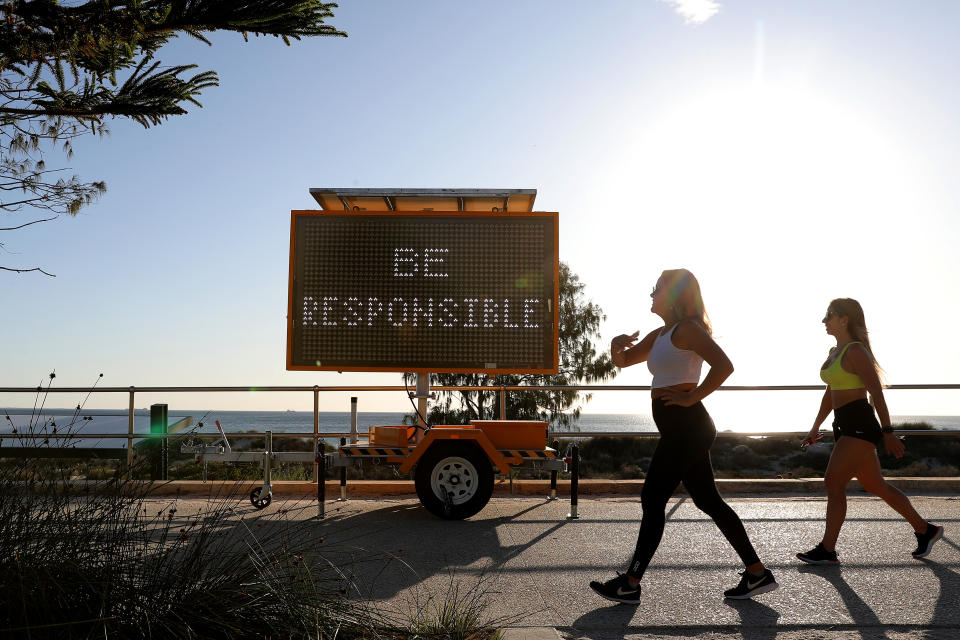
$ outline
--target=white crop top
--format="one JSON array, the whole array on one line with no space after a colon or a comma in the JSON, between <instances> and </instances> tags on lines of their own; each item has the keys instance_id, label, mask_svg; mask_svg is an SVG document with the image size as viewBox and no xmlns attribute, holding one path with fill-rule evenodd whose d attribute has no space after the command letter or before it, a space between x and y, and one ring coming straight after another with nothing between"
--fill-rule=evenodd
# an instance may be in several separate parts
<instances>
[{"instance_id":1,"label":"white crop top","mask_svg":"<svg viewBox=\"0 0 960 640\"><path fill-rule=\"evenodd\" d=\"M671 337L676 328L675 324L670 330L657 336L647 359L648 368L653 376L652 388L660 388L685 383L699 383L703 358L693 351L679 349L673 345Z\"/></svg>"}]
</instances>

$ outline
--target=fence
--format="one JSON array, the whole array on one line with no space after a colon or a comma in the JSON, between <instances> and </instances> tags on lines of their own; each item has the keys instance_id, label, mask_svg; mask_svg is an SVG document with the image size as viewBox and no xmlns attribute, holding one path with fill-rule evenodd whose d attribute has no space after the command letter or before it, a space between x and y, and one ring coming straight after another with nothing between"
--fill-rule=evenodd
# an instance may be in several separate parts
<instances>
[{"instance_id":1,"label":"fence","mask_svg":"<svg viewBox=\"0 0 960 640\"><path fill-rule=\"evenodd\" d=\"M132 464L134 439L183 437L179 434L147 434L134 432L135 400L137 393L257 393L286 392L311 393L313 398L313 432L282 432L273 434L273 438L311 438L316 448L320 439L330 439L350 436L348 432L319 432L320 393L409 392L409 387L397 386L277 386L255 387L241 386L219 387L178 387L174 386L152 387L105 387L94 390L98 394L128 394L128 430L126 434L106 433L89 433L67 434L63 436L88 439L126 439L127 464ZM499 393L500 419L507 419L507 394L540 391L649 391L652 387L643 385L571 385L567 386L443 386L431 387L431 391L481 391ZM801 391L823 391L823 385L768 385L764 386L722 386L717 390L726 392ZM586 432L550 431L547 437L581 438L604 437L652 437L658 434L632 431L626 432ZM91 393L91 388L73 387L54 388L30 387L0 387L0 394L71 393ZM887 386L891 390L960 390L960 384L907 384ZM742 436L804 436L807 432L749 432L725 431L717 435L721 437ZM904 435L949 436L960 434L960 430L905 430L897 432ZM45 434L0 433L0 445L3 439L34 438L46 438ZM263 437L265 432L230 432L232 437Z\"/></svg>"}]
</instances>

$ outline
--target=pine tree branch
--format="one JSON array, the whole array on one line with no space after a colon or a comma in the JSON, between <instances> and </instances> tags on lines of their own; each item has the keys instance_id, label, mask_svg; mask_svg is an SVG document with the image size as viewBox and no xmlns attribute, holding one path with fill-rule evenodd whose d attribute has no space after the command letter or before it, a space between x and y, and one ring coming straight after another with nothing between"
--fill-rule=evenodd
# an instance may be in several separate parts
<instances>
[{"instance_id":1,"label":"pine tree branch","mask_svg":"<svg viewBox=\"0 0 960 640\"><path fill-rule=\"evenodd\" d=\"M6 228L0 228L0 231L10 231L20 229L27 226L38 223L54 220L58 217L56 216L44 219L36 220L18 226Z\"/></svg>"},{"instance_id":2,"label":"pine tree branch","mask_svg":"<svg viewBox=\"0 0 960 640\"><path fill-rule=\"evenodd\" d=\"M56 277L56 275L45 271L38 267L33 268L29 269L19 269L0 266L0 270L9 271L19 273L25 273L37 271L51 277Z\"/></svg>"},{"instance_id":3,"label":"pine tree branch","mask_svg":"<svg viewBox=\"0 0 960 640\"><path fill-rule=\"evenodd\" d=\"M288 44L290 39L325 36L346 37L346 33L323 23L338 5L314 0L158 0L127 2L93 0L78 6L62 6L50 1L37 0L33 2L14 2L0 5L0 12L6 13L6 19L0 18L0 70L23 64L47 68L55 74L57 59L69 63L75 74L80 69L104 76L133 65L133 59L140 53L151 55L181 31L210 44L201 32L228 31L278 37Z\"/></svg>"}]
</instances>

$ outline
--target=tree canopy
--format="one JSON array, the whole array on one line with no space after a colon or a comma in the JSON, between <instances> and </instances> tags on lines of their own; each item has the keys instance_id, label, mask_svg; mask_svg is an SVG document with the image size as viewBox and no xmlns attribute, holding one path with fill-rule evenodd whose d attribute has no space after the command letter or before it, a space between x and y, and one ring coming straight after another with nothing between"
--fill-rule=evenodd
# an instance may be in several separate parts
<instances>
[{"instance_id":1,"label":"tree canopy","mask_svg":"<svg viewBox=\"0 0 960 640\"><path fill-rule=\"evenodd\" d=\"M601 308L585 297L585 284L561 261L559 272L559 372L554 375L532 374L517 375L459 374L431 374L431 386L489 386L491 391L441 391L426 416L429 424L467 424L471 420L500 418L500 396L496 386L564 386L602 382L615 376L615 368L608 353L595 351L594 341L599 335L599 326L605 317ZM569 428L580 415L581 407L578 400L589 401L592 394L584 394L571 390L533 390L521 392L507 392L506 418L513 420L546 420L562 428Z\"/></svg>"},{"instance_id":2,"label":"tree canopy","mask_svg":"<svg viewBox=\"0 0 960 640\"><path fill-rule=\"evenodd\" d=\"M161 47L182 33L211 45L205 34L232 30L247 39L249 34L279 37L286 43L306 37L347 35L324 22L338 4L311 0L97 0L69 3L52 0L12 0L0 5L0 214L34 211L33 219L9 224L6 214L0 221L0 231L11 231L50 220L62 214L74 215L105 192L106 184L101 181L82 182L77 176L64 177L64 169L49 169L43 155L54 147L72 157L71 140L83 134L104 135L106 119L123 116L147 128L187 112L188 105L202 106L198 99L202 90L220 84L215 70L195 72L196 64L165 67L156 56ZM39 269L0 268L9 271L43 271Z\"/></svg>"}]
</instances>

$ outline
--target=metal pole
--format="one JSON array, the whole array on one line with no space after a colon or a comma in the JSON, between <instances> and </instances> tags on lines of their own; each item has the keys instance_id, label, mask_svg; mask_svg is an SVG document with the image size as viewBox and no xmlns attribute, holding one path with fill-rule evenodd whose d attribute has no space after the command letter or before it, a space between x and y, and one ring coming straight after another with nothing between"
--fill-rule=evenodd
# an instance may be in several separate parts
<instances>
[{"instance_id":1,"label":"metal pole","mask_svg":"<svg viewBox=\"0 0 960 640\"><path fill-rule=\"evenodd\" d=\"M326 463L325 454L322 448L324 446L317 440L318 449L315 467L318 467L317 484L318 516L321 519L325 517L325 491Z\"/></svg>"},{"instance_id":2,"label":"metal pole","mask_svg":"<svg viewBox=\"0 0 960 640\"><path fill-rule=\"evenodd\" d=\"M573 444L571 451L571 489L570 512L567 516L568 519L578 519L577 509L578 505L578 488L579 466L579 445Z\"/></svg>"},{"instance_id":3,"label":"metal pole","mask_svg":"<svg viewBox=\"0 0 960 640\"><path fill-rule=\"evenodd\" d=\"M557 482L558 474L557 470L552 470L550 473L550 492L548 500L557 500ZM552 448L557 451L559 450L559 441L555 439L552 443Z\"/></svg>"},{"instance_id":4,"label":"metal pole","mask_svg":"<svg viewBox=\"0 0 960 640\"><path fill-rule=\"evenodd\" d=\"M357 408L358 398L354 396L355 397L351 397L351 414L350 437L350 443L355 445L358 441L358 417Z\"/></svg>"},{"instance_id":5,"label":"metal pole","mask_svg":"<svg viewBox=\"0 0 960 640\"><path fill-rule=\"evenodd\" d=\"M425 431L427 427L426 419L427 415L427 403L430 391L430 373L417 373L416 391L418 414L423 417L417 420Z\"/></svg>"},{"instance_id":6,"label":"metal pole","mask_svg":"<svg viewBox=\"0 0 960 640\"><path fill-rule=\"evenodd\" d=\"M346 467L340 467L340 496L337 501L340 502L347 501L347 471ZM340 442L341 447L346 445L346 438L341 437Z\"/></svg>"},{"instance_id":7,"label":"metal pole","mask_svg":"<svg viewBox=\"0 0 960 640\"><path fill-rule=\"evenodd\" d=\"M271 459L273 451L272 444L272 430L266 430L266 447L264 463L264 488L261 493L261 499L272 495L272 485L271 481L272 477L272 461Z\"/></svg>"},{"instance_id":8,"label":"metal pole","mask_svg":"<svg viewBox=\"0 0 960 640\"><path fill-rule=\"evenodd\" d=\"M134 432L135 392L135 386L129 386L129 401L128 424L127 453L127 470L129 474L133 464L133 436Z\"/></svg>"},{"instance_id":9,"label":"metal pole","mask_svg":"<svg viewBox=\"0 0 960 640\"><path fill-rule=\"evenodd\" d=\"M501 386L500 393L500 420L506 420L506 388L503 386Z\"/></svg>"},{"instance_id":10,"label":"metal pole","mask_svg":"<svg viewBox=\"0 0 960 640\"><path fill-rule=\"evenodd\" d=\"M315 450L322 452L322 447L320 443L318 435L319 431L319 386L315 385L313 388L313 429ZM313 476L315 480L319 477L317 463L315 462L313 470Z\"/></svg>"}]
</instances>

